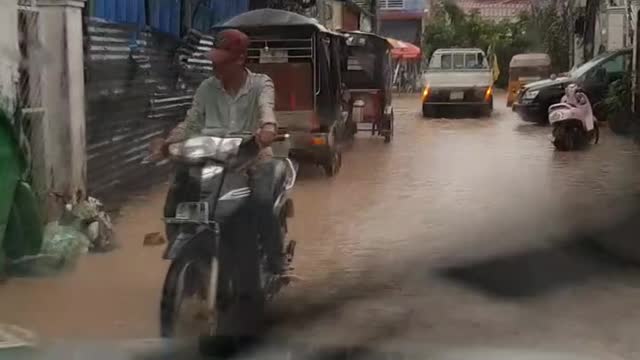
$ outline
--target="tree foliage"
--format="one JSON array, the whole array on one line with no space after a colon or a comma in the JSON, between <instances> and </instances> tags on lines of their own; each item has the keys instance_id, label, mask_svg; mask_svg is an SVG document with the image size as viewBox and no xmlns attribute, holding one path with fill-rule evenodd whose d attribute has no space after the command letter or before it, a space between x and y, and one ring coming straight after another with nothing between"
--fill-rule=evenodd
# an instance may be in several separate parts
<instances>
[{"instance_id":1,"label":"tree foliage","mask_svg":"<svg viewBox=\"0 0 640 360\"><path fill-rule=\"evenodd\" d=\"M486 50L493 45L501 72L497 84L504 86L508 79L508 65L512 56L519 53L532 52L545 52L550 55L555 71L564 71L568 70L570 55L569 51L570 31L568 16L568 8L564 8L553 1L541 7L534 8L530 13L523 13L515 19L504 20L497 22L483 19L476 11L466 15L452 0L444 0L433 4L431 21L426 25L424 32L424 53L428 58L437 48L456 47L476 47Z\"/></svg>"}]
</instances>

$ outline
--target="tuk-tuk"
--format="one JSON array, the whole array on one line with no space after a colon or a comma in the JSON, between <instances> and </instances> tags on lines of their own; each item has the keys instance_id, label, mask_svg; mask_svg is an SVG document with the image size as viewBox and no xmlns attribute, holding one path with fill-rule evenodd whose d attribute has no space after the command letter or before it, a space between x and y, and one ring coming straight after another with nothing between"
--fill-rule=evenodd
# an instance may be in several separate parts
<instances>
[{"instance_id":1,"label":"tuk-tuk","mask_svg":"<svg viewBox=\"0 0 640 360\"><path fill-rule=\"evenodd\" d=\"M340 67L341 61L341 51L344 45L344 36L328 30L313 19L295 13L273 9L258 9L241 14L214 28L214 32L229 28L234 28L245 32L251 40L249 51L247 67L254 72L267 74L273 80L275 88L275 109L279 126L286 128L291 140L290 156L298 160L311 161L322 166L329 177L335 175L340 169L342 156L338 145L345 125L341 109L342 92Z\"/></svg>"},{"instance_id":2,"label":"tuk-tuk","mask_svg":"<svg viewBox=\"0 0 640 360\"><path fill-rule=\"evenodd\" d=\"M343 81L349 92L349 114L347 122L347 128L352 138L359 129L360 124L368 123L372 126L361 131L370 131L372 135L378 135L384 137L385 143L389 143L393 135L393 131L392 84L392 73L391 45L387 39L371 33L354 31L343 33L347 36L346 43L348 56L343 64L342 75Z\"/></svg>"},{"instance_id":3,"label":"tuk-tuk","mask_svg":"<svg viewBox=\"0 0 640 360\"><path fill-rule=\"evenodd\" d=\"M541 53L529 53L525 54L518 54L513 56L510 62L509 69L509 77L507 97L507 106L511 106L521 88L528 83L548 78L551 73L551 59L547 54Z\"/></svg>"}]
</instances>

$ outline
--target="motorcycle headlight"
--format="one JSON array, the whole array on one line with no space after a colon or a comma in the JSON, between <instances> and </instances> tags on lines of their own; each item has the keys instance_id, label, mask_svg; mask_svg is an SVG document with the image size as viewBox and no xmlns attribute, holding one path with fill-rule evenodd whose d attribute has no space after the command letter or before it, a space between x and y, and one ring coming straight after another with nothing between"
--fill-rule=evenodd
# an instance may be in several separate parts
<instances>
[{"instance_id":1,"label":"motorcycle headlight","mask_svg":"<svg viewBox=\"0 0 640 360\"><path fill-rule=\"evenodd\" d=\"M540 90L529 90L524 93L522 98L525 100L531 100L535 98L538 95L539 91Z\"/></svg>"},{"instance_id":2,"label":"motorcycle headlight","mask_svg":"<svg viewBox=\"0 0 640 360\"><path fill-rule=\"evenodd\" d=\"M564 113L559 111L554 111L556 112L552 112L549 116L549 120L552 121L559 121L564 119Z\"/></svg>"},{"instance_id":3,"label":"motorcycle headlight","mask_svg":"<svg viewBox=\"0 0 640 360\"><path fill-rule=\"evenodd\" d=\"M242 142L242 138L222 138L216 137L202 136L189 139L184 142L170 145L169 150L170 154L176 157L181 157L192 161L206 159L211 159L220 161L224 161L237 153Z\"/></svg>"},{"instance_id":4,"label":"motorcycle headlight","mask_svg":"<svg viewBox=\"0 0 640 360\"><path fill-rule=\"evenodd\" d=\"M224 168L220 166L216 165L209 165L202 168L201 177L202 180L205 181L209 180L221 173L223 172Z\"/></svg>"}]
</instances>

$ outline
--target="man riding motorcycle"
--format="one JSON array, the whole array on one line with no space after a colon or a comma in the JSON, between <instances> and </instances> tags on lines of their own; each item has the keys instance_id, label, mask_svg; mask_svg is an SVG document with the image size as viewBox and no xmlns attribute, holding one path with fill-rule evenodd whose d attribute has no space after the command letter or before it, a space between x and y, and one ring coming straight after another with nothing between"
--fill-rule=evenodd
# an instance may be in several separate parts
<instances>
[{"instance_id":1,"label":"man riding motorcycle","mask_svg":"<svg viewBox=\"0 0 640 360\"><path fill-rule=\"evenodd\" d=\"M247 35L238 30L230 29L221 32L216 36L214 48L209 55L212 62L214 75L201 83L194 96L193 103L184 120L174 128L166 139L154 141L151 146L152 158L158 160L166 157L169 145L200 134L204 129L232 133L250 132L255 134L255 140L261 149L255 163L248 171L259 234L267 255L268 271L277 274L283 273L284 259L282 252L283 235L279 220L273 211L276 161L274 160L271 145L277 134L277 125L274 112L274 86L272 81L267 75L253 73L245 67L250 40ZM180 172L178 171L174 183L169 191L165 208L165 216L170 217L175 213L175 208L180 196Z\"/></svg>"}]
</instances>

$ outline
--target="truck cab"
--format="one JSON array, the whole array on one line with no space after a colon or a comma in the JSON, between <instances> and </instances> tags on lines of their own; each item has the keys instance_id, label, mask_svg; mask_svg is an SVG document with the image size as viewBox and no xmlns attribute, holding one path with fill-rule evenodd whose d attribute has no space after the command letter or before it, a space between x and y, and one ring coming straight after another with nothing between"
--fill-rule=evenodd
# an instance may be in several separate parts
<instances>
[{"instance_id":1,"label":"truck cab","mask_svg":"<svg viewBox=\"0 0 640 360\"><path fill-rule=\"evenodd\" d=\"M480 110L484 115L489 115L493 108L493 75L488 63L486 55L480 48L451 48L436 50L431 57L427 71L424 77L424 87L422 98L423 116L429 117L440 109L448 107L470 107Z\"/></svg>"}]
</instances>

